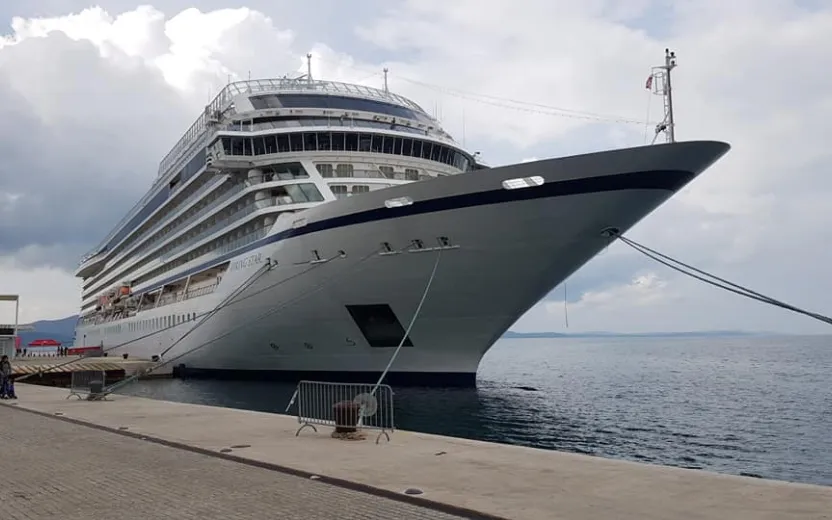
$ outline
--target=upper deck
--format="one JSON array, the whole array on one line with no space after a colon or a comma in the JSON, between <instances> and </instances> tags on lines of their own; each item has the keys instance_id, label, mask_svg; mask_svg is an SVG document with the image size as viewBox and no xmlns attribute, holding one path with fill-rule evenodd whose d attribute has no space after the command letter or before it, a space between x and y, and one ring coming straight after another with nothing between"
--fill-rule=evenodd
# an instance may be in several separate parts
<instances>
[{"instance_id":1,"label":"upper deck","mask_svg":"<svg viewBox=\"0 0 832 520\"><path fill-rule=\"evenodd\" d=\"M161 178L189 150L190 146L207 133L210 124L221 120L228 110L233 109L234 100L241 95L302 93L344 96L398 105L416 112L423 118L434 121L418 104L402 96L383 90L361 85L339 82L315 80L304 78L279 78L242 81L230 83L214 98L195 122L162 160L160 164L158 173Z\"/></svg>"},{"instance_id":2,"label":"upper deck","mask_svg":"<svg viewBox=\"0 0 832 520\"><path fill-rule=\"evenodd\" d=\"M226 85L206 107L197 119L160 162L158 175L149 191L142 198L107 235L101 242L80 260L79 265L83 266L99 255L102 262L106 260L108 245L132 222L141 220L145 214L155 209L160 204L154 203L156 196L167 198L163 193L165 179L177 170L190 168L184 162L195 156L207 137L221 129L222 123L235 115L238 111L236 104L242 105L239 110L246 111L280 107L289 109L296 108L292 103L303 105L304 101L298 98L314 96L331 100L331 108L336 109L344 106L344 100L353 105L363 104L368 106L350 106L352 110L372 111L383 104L386 110L406 119L417 119L438 129L440 124L415 102L404 97L385 90L359 85L340 82L315 80L306 77L296 78L285 77L276 79L263 79L233 82Z\"/></svg>"}]
</instances>

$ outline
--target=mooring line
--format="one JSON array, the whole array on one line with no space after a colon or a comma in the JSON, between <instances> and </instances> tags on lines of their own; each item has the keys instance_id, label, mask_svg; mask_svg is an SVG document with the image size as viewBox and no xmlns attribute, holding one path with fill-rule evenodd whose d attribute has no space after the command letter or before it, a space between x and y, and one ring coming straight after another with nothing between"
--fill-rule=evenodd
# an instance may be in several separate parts
<instances>
[{"instance_id":1,"label":"mooring line","mask_svg":"<svg viewBox=\"0 0 832 520\"><path fill-rule=\"evenodd\" d=\"M641 244L620 234L614 230L608 230L608 236L619 239L625 244L653 260L683 274L708 284L747 298L798 313L828 324L832 325L832 318L824 315L803 309L768 296L738 284L729 281L680 261Z\"/></svg>"}]
</instances>

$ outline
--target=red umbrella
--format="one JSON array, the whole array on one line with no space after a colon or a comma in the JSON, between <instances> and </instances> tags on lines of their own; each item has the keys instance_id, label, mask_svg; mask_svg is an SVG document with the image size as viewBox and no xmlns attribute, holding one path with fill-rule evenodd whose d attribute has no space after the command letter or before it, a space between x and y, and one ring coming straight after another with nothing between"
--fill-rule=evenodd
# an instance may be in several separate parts
<instances>
[{"instance_id":1,"label":"red umbrella","mask_svg":"<svg viewBox=\"0 0 832 520\"><path fill-rule=\"evenodd\" d=\"M61 342L51 339L35 339L27 345L30 347L44 347L51 346L58 347L62 345Z\"/></svg>"}]
</instances>

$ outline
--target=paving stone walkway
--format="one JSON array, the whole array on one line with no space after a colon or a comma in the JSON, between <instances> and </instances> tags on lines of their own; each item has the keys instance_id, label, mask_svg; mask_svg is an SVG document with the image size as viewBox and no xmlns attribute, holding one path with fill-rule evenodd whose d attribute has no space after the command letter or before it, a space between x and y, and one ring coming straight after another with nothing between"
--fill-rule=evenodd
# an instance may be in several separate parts
<instances>
[{"instance_id":1,"label":"paving stone walkway","mask_svg":"<svg viewBox=\"0 0 832 520\"><path fill-rule=\"evenodd\" d=\"M0 517L4 520L35 520L50 519L73 520L111 519L118 520L243 520L297 519L356 520L448 520L461 518L425 508L278 472L165 446L34 414L0 404Z\"/></svg>"}]
</instances>

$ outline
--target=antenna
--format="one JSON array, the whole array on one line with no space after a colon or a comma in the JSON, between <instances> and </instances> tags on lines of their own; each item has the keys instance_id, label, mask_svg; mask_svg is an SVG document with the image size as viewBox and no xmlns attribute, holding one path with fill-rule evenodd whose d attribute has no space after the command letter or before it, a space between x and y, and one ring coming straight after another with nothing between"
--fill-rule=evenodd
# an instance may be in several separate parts
<instances>
[{"instance_id":1,"label":"antenna","mask_svg":"<svg viewBox=\"0 0 832 520\"><path fill-rule=\"evenodd\" d=\"M384 92L389 95L388 82L388 73L389 69L385 67L383 70L384 74Z\"/></svg>"},{"instance_id":2,"label":"antenna","mask_svg":"<svg viewBox=\"0 0 832 520\"><path fill-rule=\"evenodd\" d=\"M312 55L311 53L307 53L306 58L307 56L307 85L311 87L312 83L312 65L311 61L312 59Z\"/></svg>"},{"instance_id":3,"label":"antenna","mask_svg":"<svg viewBox=\"0 0 832 520\"><path fill-rule=\"evenodd\" d=\"M675 142L675 124L673 110L673 106L671 82L671 71L677 66L675 52L665 48L665 65L653 68L652 72L647 81L646 88L651 89L652 87L654 93L663 97L664 105L664 119L656 127L653 142L654 143L660 132L665 132L667 144Z\"/></svg>"},{"instance_id":4,"label":"antenna","mask_svg":"<svg viewBox=\"0 0 832 520\"><path fill-rule=\"evenodd\" d=\"M462 111L462 141L463 149L465 146L465 128L466 130L465 123L465 109L463 106Z\"/></svg>"}]
</instances>

